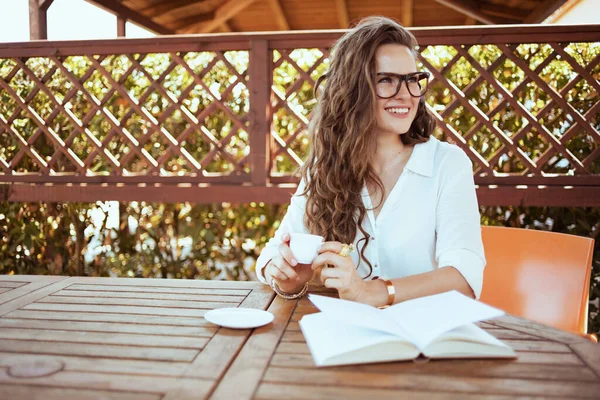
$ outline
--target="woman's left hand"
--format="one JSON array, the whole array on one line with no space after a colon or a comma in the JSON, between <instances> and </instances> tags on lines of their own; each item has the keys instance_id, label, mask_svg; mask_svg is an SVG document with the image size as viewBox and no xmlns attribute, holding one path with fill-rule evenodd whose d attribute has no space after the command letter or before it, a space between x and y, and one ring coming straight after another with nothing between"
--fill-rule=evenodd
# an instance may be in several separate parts
<instances>
[{"instance_id":1,"label":"woman's left hand","mask_svg":"<svg viewBox=\"0 0 600 400\"><path fill-rule=\"evenodd\" d=\"M313 260L312 269L317 270L321 268L320 279L324 286L330 288L335 288L338 292L341 299L360 302L361 294L364 293L366 283L358 274L352 258L349 256L344 257L339 254L342 249L343 244L336 241L330 241L324 243L320 248L318 256Z\"/></svg>"}]
</instances>

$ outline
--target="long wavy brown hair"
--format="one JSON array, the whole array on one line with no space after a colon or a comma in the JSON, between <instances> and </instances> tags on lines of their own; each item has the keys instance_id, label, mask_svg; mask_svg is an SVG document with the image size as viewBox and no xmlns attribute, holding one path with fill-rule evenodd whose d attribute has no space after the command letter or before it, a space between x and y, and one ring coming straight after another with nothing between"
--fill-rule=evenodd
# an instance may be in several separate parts
<instances>
[{"instance_id":1,"label":"long wavy brown hair","mask_svg":"<svg viewBox=\"0 0 600 400\"><path fill-rule=\"evenodd\" d=\"M311 141L311 148L308 158L300 170L302 177L306 184L307 205L304 223L312 233L324 236L328 240L334 240L349 244L355 240L358 228L365 238L359 246L360 260L366 261L372 273L372 265L364 254L371 237L362 226L367 211L362 201L361 190L365 184L373 185L383 192L383 185L371 163L376 147L376 121L375 117L376 97L374 83L376 72L375 53L379 46L386 44L397 44L409 47L416 56L416 38L394 20L382 17L370 17L363 20L339 39L334 46L328 71L318 79L315 88L315 96L318 100L308 128ZM427 141L434 130L435 120L425 107L424 98L420 99L416 116L408 133L399 136L403 143L409 145Z\"/></svg>"}]
</instances>

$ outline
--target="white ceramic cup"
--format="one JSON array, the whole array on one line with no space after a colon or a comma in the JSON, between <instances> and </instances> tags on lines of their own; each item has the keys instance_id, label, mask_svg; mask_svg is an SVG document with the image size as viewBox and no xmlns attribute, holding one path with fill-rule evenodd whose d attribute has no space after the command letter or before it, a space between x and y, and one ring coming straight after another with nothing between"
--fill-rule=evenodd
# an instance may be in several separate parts
<instances>
[{"instance_id":1,"label":"white ceramic cup","mask_svg":"<svg viewBox=\"0 0 600 400\"><path fill-rule=\"evenodd\" d=\"M290 233L290 248L299 264L310 264L317 255L320 247L324 241L324 237L316 235L299 233Z\"/></svg>"}]
</instances>

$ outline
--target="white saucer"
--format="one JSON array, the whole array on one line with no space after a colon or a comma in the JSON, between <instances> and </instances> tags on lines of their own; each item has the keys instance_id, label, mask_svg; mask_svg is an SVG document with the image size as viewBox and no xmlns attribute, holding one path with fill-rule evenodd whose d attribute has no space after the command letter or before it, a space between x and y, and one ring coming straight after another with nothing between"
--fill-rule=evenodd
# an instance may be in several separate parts
<instances>
[{"instance_id":1,"label":"white saucer","mask_svg":"<svg viewBox=\"0 0 600 400\"><path fill-rule=\"evenodd\" d=\"M256 328L267 324L273 321L274 315L269 312L261 310L249 308L220 308L208 312L203 316L206 320L212 323L226 328L243 329Z\"/></svg>"}]
</instances>

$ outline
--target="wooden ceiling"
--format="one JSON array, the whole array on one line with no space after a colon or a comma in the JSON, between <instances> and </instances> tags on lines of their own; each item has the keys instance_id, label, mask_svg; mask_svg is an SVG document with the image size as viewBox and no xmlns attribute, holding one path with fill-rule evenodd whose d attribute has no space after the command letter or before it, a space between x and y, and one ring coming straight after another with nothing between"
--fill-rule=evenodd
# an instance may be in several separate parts
<instances>
[{"instance_id":1,"label":"wooden ceiling","mask_svg":"<svg viewBox=\"0 0 600 400\"><path fill-rule=\"evenodd\" d=\"M350 27L364 17L371 15L382 15L393 18L407 26L435 26L493 24L517 24L540 23L568 0L357 0L90 0L86 0L159 34L297 30L334 29Z\"/></svg>"}]
</instances>

